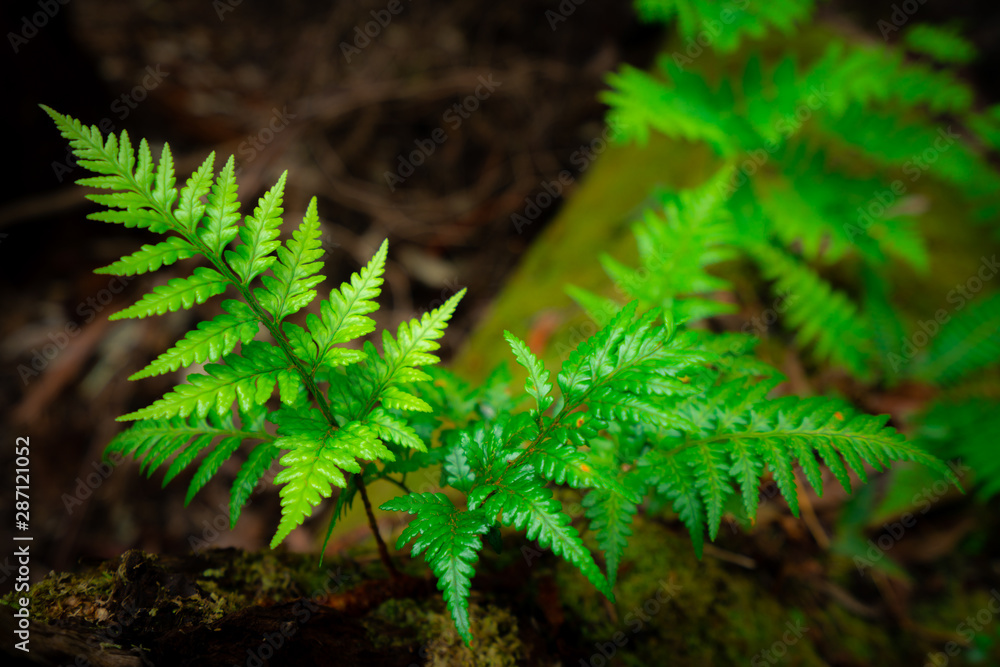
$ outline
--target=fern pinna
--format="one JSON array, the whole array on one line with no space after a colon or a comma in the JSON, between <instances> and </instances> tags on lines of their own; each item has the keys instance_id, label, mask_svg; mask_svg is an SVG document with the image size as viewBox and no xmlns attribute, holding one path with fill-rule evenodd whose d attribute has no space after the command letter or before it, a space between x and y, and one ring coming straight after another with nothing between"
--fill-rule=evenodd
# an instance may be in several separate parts
<instances>
[{"instance_id":1,"label":"fern pinna","mask_svg":"<svg viewBox=\"0 0 1000 667\"><path fill-rule=\"evenodd\" d=\"M751 337L690 331L676 324L674 315L718 307L706 299L693 308L657 292L646 297L667 304L640 312L638 301L611 308L608 324L573 350L554 377L521 339L505 334L515 360L528 373L523 393L508 395L508 377L501 369L475 387L434 366L438 341L463 292L421 317L402 324L395 336L383 330L381 352L369 340L359 349L344 345L372 333L387 251L385 242L368 263L297 324L287 319L316 299L323 253L315 198L289 241L279 241L284 174L241 224L232 157L216 175L211 155L178 192L169 147L165 146L156 165L144 140L135 152L126 135L102 137L98 129L46 108L84 166L100 175L78 182L114 192L89 196L107 208L90 217L171 235L104 268L102 272L131 276L200 255L209 261L186 278L174 278L113 317L143 317L187 308L230 290L240 298L222 301L224 313L200 325L134 376L135 380L202 363L205 368L156 402L119 419L137 422L110 442L109 449L140 458L147 473L166 465L165 484L201 458L189 488L188 501L246 441L255 442L233 485L230 506L233 524L265 471L278 461L282 516L270 546L276 546L339 486L336 517L374 480L387 479L405 492L380 508L416 515L398 538L431 566L460 636L472 641L468 604L472 578L484 541L499 549L501 525L521 531L577 568L610 599L634 516L645 497L669 502L688 528L700 554L705 533L715 538L728 500L739 497L750 515L756 510L758 483L768 469L795 513L799 510L795 464L820 492L819 460L849 489L851 470L864 480L867 466L881 469L892 460L917 460L951 477L950 470L885 426L885 418L862 415L823 399L769 398L778 374L751 356ZM603 555L603 569L552 491L559 484L584 494L585 517ZM441 467L435 490L412 493L406 475ZM677 287L697 295L707 285L698 281ZM277 388L280 407L268 406Z\"/></svg>"}]
</instances>

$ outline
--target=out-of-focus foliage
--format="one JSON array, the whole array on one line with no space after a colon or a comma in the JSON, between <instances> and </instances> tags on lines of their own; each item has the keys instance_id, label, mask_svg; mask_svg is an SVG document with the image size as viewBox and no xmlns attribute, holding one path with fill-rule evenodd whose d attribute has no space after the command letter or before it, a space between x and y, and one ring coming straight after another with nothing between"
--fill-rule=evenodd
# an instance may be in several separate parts
<instances>
[{"instance_id":1,"label":"out-of-focus foliage","mask_svg":"<svg viewBox=\"0 0 1000 667\"><path fill-rule=\"evenodd\" d=\"M686 41L703 45L707 43L722 52L730 52L736 49L745 37L760 38L773 28L789 33L802 21L808 17L812 8L812 1L794 0L772 0L768 2L753 2L749 0L736 0L726 3L714 2L710 0L635 0L635 7L641 19L651 22L664 22L677 18L679 31Z\"/></svg>"}]
</instances>

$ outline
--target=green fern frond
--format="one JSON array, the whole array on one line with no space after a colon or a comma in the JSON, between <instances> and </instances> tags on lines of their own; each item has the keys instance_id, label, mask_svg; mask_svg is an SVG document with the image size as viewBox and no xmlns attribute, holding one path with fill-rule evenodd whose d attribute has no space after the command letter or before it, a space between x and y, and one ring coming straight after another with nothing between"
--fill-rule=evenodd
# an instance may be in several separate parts
<instances>
[{"instance_id":1,"label":"green fern frond","mask_svg":"<svg viewBox=\"0 0 1000 667\"><path fill-rule=\"evenodd\" d=\"M799 465L810 484L822 495L823 489L817 454L849 493L851 489L849 473L854 472L863 483L867 478L867 465L881 472L893 461L914 461L931 468L957 484L957 478L949 468L885 424L888 417L854 413L850 408L825 398L800 399L793 397L765 398L774 382L747 385L745 379L723 384L704 395L691 396L681 407L700 428L683 436L663 438L642 460L643 472L659 493L671 500L699 548L700 534L707 526L710 538L715 539L725 502L736 484L749 517L756 513L758 482L766 464L794 515L798 516L798 490L793 465Z\"/></svg>"},{"instance_id":2,"label":"green fern frond","mask_svg":"<svg viewBox=\"0 0 1000 667\"><path fill-rule=\"evenodd\" d=\"M606 489L595 489L585 496L582 503L586 510L586 515L591 522L589 528L595 532L598 545L604 554L609 585L613 587L617 580L617 574L628 539L632 532L630 526L637 509L637 502L622 494Z\"/></svg>"},{"instance_id":3,"label":"green fern frond","mask_svg":"<svg viewBox=\"0 0 1000 667\"><path fill-rule=\"evenodd\" d=\"M221 306L227 311L211 320L200 322L195 330L189 331L176 345L165 352L143 369L128 378L134 380L178 370L181 367L199 363L218 361L233 351L238 343L246 344L253 340L259 330L259 321L252 309L242 302L234 300L225 300Z\"/></svg>"},{"instance_id":4,"label":"green fern frond","mask_svg":"<svg viewBox=\"0 0 1000 667\"><path fill-rule=\"evenodd\" d=\"M611 107L607 116L607 124L615 130L617 140L631 140L643 146L648 143L651 129L671 137L695 142L702 141L709 143L720 155L732 155L738 146L733 137L745 133L738 118L733 117L729 110L729 100L724 91L713 91L700 76L681 69L669 62L665 67L669 83L660 80L644 72L626 65L617 72L609 74L607 79L612 90L602 93L601 100Z\"/></svg>"},{"instance_id":5,"label":"green fern frond","mask_svg":"<svg viewBox=\"0 0 1000 667\"><path fill-rule=\"evenodd\" d=\"M920 155L929 145L947 148L938 152L934 161L926 163L926 172L943 180L955 187L975 205L982 201L995 205L996 193L1000 187L1000 176L986 158L964 141L951 125L934 126L916 121L902 121L897 115L875 111L854 103L841 117L828 116L821 119L822 130L856 147L877 163L902 168L912 178L915 167L913 158Z\"/></svg>"},{"instance_id":6,"label":"green fern frond","mask_svg":"<svg viewBox=\"0 0 1000 667\"><path fill-rule=\"evenodd\" d=\"M346 487L345 473L358 473L362 469L356 460L392 460L392 456L369 426L359 421L351 421L339 428L333 428L317 410L304 413L286 410L276 412L279 438L273 443L276 447L288 451L279 459L283 469L275 478L274 483L283 485L280 491L282 514L277 531L271 542L272 549L282 542L292 530L301 524L323 498L329 497L333 486Z\"/></svg>"},{"instance_id":7,"label":"green fern frond","mask_svg":"<svg viewBox=\"0 0 1000 667\"><path fill-rule=\"evenodd\" d=\"M196 171L192 173L179 195L178 205L175 214L176 218L187 232L193 233L197 224L202 220L207 206L201 201L209 193L213 179L215 154L213 150Z\"/></svg>"},{"instance_id":8,"label":"green fern frond","mask_svg":"<svg viewBox=\"0 0 1000 667\"><path fill-rule=\"evenodd\" d=\"M772 233L784 246L801 248L802 256L811 261L822 260L827 263L836 261L852 250L864 249L869 237L865 232L850 234L848 224L853 223L854 219L839 216L824 206L824 199L837 196L843 197L843 193L830 188L830 184L816 179L815 174L793 180L781 177L757 179L754 184L762 212L766 217Z\"/></svg>"},{"instance_id":9,"label":"green fern frond","mask_svg":"<svg viewBox=\"0 0 1000 667\"><path fill-rule=\"evenodd\" d=\"M90 214L87 218L108 222L123 224L127 227L141 227L157 233L170 231L169 223L162 214L150 206L153 202L149 193L155 177L148 145L145 140L141 141L138 164L127 133L123 131L118 137L111 132L104 141L98 126L87 127L77 120L59 113L48 107L42 105L43 110L54 120L63 137L69 141L79 165L101 175L96 177L81 179L78 183L91 187L118 190L111 194L90 194L88 198L111 209ZM164 169L170 168L172 161L161 162ZM164 173L164 181L169 182L170 178Z\"/></svg>"},{"instance_id":10,"label":"green fern frond","mask_svg":"<svg viewBox=\"0 0 1000 667\"><path fill-rule=\"evenodd\" d=\"M260 409L240 413L242 424L237 426L232 412L221 414L211 413L203 418L195 417L140 421L116 436L107 446L105 456L118 453L142 460L142 467L148 475L174 457L163 478L163 487L182 472L201 455L208 451L189 487L186 498L186 505L217 471L221 464L231 456L243 441L256 439L264 442L256 447L265 447L274 437L264 429L264 412Z\"/></svg>"},{"instance_id":11,"label":"green fern frond","mask_svg":"<svg viewBox=\"0 0 1000 667\"><path fill-rule=\"evenodd\" d=\"M281 245L279 241L283 194L288 171L282 173L275 185L260 198L253 214L247 217L243 226L239 227L238 234L242 242L235 250L226 252L226 257L232 267L244 284L249 284L254 278L268 269L276 260L272 253Z\"/></svg>"},{"instance_id":12,"label":"green fern frond","mask_svg":"<svg viewBox=\"0 0 1000 667\"><path fill-rule=\"evenodd\" d=\"M216 178L207 197L207 204L204 217L196 229L197 236L210 250L214 256L223 256L223 251L238 234L237 224L240 220L239 205L237 198L237 184L235 178L235 158L231 155Z\"/></svg>"},{"instance_id":13,"label":"green fern frond","mask_svg":"<svg viewBox=\"0 0 1000 667\"><path fill-rule=\"evenodd\" d=\"M909 50L930 56L939 62L951 64L966 64L975 59L977 55L975 47L956 30L924 23L917 23L908 29L904 35L904 42Z\"/></svg>"},{"instance_id":14,"label":"green fern frond","mask_svg":"<svg viewBox=\"0 0 1000 667\"><path fill-rule=\"evenodd\" d=\"M262 278L265 287L256 289L254 293L264 308L279 322L302 308L315 298L316 293L313 288L325 279L319 272L323 266L321 259L324 253L320 237L321 229L315 196L310 202L302 222L290 241L277 249L277 261L271 267L273 276L265 274Z\"/></svg>"},{"instance_id":15,"label":"green fern frond","mask_svg":"<svg viewBox=\"0 0 1000 667\"><path fill-rule=\"evenodd\" d=\"M360 272L352 274L349 282L342 283L339 289L332 290L329 299L320 303L320 316L310 313L307 317L310 345L296 350L315 367L320 366L331 368L365 359L365 355L358 351L333 346L351 341L374 331L375 322L368 314L377 310L378 306L374 299L380 294L387 251L387 242L383 242L379 249L368 263Z\"/></svg>"},{"instance_id":16,"label":"green fern frond","mask_svg":"<svg viewBox=\"0 0 1000 667\"><path fill-rule=\"evenodd\" d=\"M524 466L490 485L490 494L479 507L473 500L473 496L470 492L470 509L474 510L478 508L488 517L499 516L501 524L511 526L519 530L526 529L528 539L536 540L541 548L548 548L574 566L600 591L610 600L614 601L614 595L610 585L595 563L592 555L582 541L577 530L570 523L570 517L563 512L560 504L537 478L531 466Z\"/></svg>"},{"instance_id":17,"label":"green fern frond","mask_svg":"<svg viewBox=\"0 0 1000 667\"><path fill-rule=\"evenodd\" d=\"M974 94L969 86L949 72L934 69L922 63L908 61L902 53L884 46L854 45L849 47L835 41L804 76L809 85L825 91L825 103L831 115L838 117L855 105L867 107L897 105L907 108L924 108L933 113L961 113L970 109ZM891 81L893 85L885 85L885 81Z\"/></svg>"},{"instance_id":18,"label":"green fern frond","mask_svg":"<svg viewBox=\"0 0 1000 667\"><path fill-rule=\"evenodd\" d=\"M536 403L536 407L533 411L537 418L553 404L554 398L549 395L552 389L552 385L549 381L549 372L544 365L530 350L526 344L508 331L504 331L504 336L511 348L518 363L528 371L528 376L525 386L526 391L533 397Z\"/></svg>"},{"instance_id":19,"label":"green fern frond","mask_svg":"<svg viewBox=\"0 0 1000 667\"><path fill-rule=\"evenodd\" d=\"M241 443L240 438L224 438L216 448L211 451L202 461L192 480L185 498L185 505L189 504L193 498L208 482L218 471L221 467L238 449Z\"/></svg>"},{"instance_id":20,"label":"green fern frond","mask_svg":"<svg viewBox=\"0 0 1000 667\"><path fill-rule=\"evenodd\" d=\"M811 345L815 356L821 360L829 360L846 368L862 378L868 375L869 346L871 341L870 326L853 302L842 293L835 290L808 267L784 252L766 245L756 245L752 252L765 277L775 281L774 290L795 296L787 301L788 306L784 316L788 324L797 331L796 342L803 347Z\"/></svg>"},{"instance_id":21,"label":"green fern frond","mask_svg":"<svg viewBox=\"0 0 1000 667\"><path fill-rule=\"evenodd\" d=\"M916 377L939 384L950 386L967 376L1000 363L1000 293L995 293L984 298L968 302L967 308L948 316L948 320L939 325L941 330L933 337L925 356L920 357L911 372ZM902 365L903 359L897 354L893 359L897 365Z\"/></svg>"},{"instance_id":22,"label":"green fern frond","mask_svg":"<svg viewBox=\"0 0 1000 667\"><path fill-rule=\"evenodd\" d=\"M381 505L380 509L391 511L403 511L417 515L400 536L397 542L397 550L413 539L412 555L422 554L438 580L438 588L442 592L459 634L468 645L472 640L468 611L468 600L474 567L483 544L481 536L488 532L492 522L483 510L462 511L456 508L448 497L440 493L419 493L397 498Z\"/></svg>"},{"instance_id":23,"label":"green fern frond","mask_svg":"<svg viewBox=\"0 0 1000 667\"><path fill-rule=\"evenodd\" d=\"M609 325L582 343L569 355L556 380L568 406L587 405L597 423L618 420L627 423L646 423L659 425L663 428L683 428L690 426L682 416L662 409L656 405L663 397L685 392L683 376L693 368L706 361L708 356L695 351L681 349L677 341L672 339L672 325L659 325L660 311L655 308L634 319L637 303L633 301L622 310Z\"/></svg>"},{"instance_id":24,"label":"green fern frond","mask_svg":"<svg viewBox=\"0 0 1000 667\"><path fill-rule=\"evenodd\" d=\"M677 457L665 456L661 457L658 452L651 452L642 459L641 464L656 472L646 473L645 481L653 485L657 494L671 502L678 516L689 532L695 553L700 559L703 550L706 521L706 512L703 499L695 485L695 477L682 460Z\"/></svg>"},{"instance_id":25,"label":"green fern frond","mask_svg":"<svg viewBox=\"0 0 1000 667\"><path fill-rule=\"evenodd\" d=\"M430 366L440 361L432 352L440 348L437 342L465 292L463 288L435 310L426 313L420 318L401 323L395 338L385 329L382 336L383 348L381 355L375 352L373 344L366 343L368 362L371 366L370 374L371 394L366 401L371 406L377 399L386 408L405 411L430 411L431 407L424 400L403 388L405 384L423 382L431 378L418 366Z\"/></svg>"},{"instance_id":26,"label":"green fern frond","mask_svg":"<svg viewBox=\"0 0 1000 667\"><path fill-rule=\"evenodd\" d=\"M256 445L240 469L233 483L230 502L230 527L235 527L243 508L258 484L275 460L279 458L281 450L274 442L268 441Z\"/></svg>"},{"instance_id":27,"label":"green fern frond","mask_svg":"<svg viewBox=\"0 0 1000 667\"><path fill-rule=\"evenodd\" d=\"M94 270L95 273L123 276L134 275L154 271L183 259L191 258L199 251L187 241L179 237L172 236L160 243L153 245L143 245L140 250L109 265Z\"/></svg>"},{"instance_id":28,"label":"green fern frond","mask_svg":"<svg viewBox=\"0 0 1000 667\"><path fill-rule=\"evenodd\" d=\"M535 468L539 476L548 481L578 489L600 489L612 491L620 495L625 495L624 489L610 470L591 461L587 454L575 447L564 443L555 442L554 439L525 457L524 463Z\"/></svg>"},{"instance_id":29,"label":"green fern frond","mask_svg":"<svg viewBox=\"0 0 1000 667\"><path fill-rule=\"evenodd\" d=\"M366 421L379 438L386 442L393 443L404 448L425 452L427 447L414 429L402 419L394 415L381 407L376 407L368 413Z\"/></svg>"},{"instance_id":30,"label":"green fern frond","mask_svg":"<svg viewBox=\"0 0 1000 667\"><path fill-rule=\"evenodd\" d=\"M259 341L252 341L242 346L241 354L232 353L223 358L223 364L210 364L205 367L206 374L191 374L187 377L188 383L179 385L151 405L138 411L119 417L119 421L168 418L176 416L185 417L193 413L200 417L205 417L212 411L222 414L230 410L234 401L238 401L242 410L250 410L253 406L262 405L272 396L276 383L280 386L282 400L289 401L297 394L300 380L294 371L294 365L275 347Z\"/></svg>"},{"instance_id":31,"label":"green fern frond","mask_svg":"<svg viewBox=\"0 0 1000 667\"><path fill-rule=\"evenodd\" d=\"M189 309L195 305L203 303L213 296L223 293L230 283L223 275L213 269L205 267L197 267L189 278L173 278L165 285L158 287L131 306L111 315L108 319L115 320L129 318L143 318L153 315L160 315L182 309Z\"/></svg>"},{"instance_id":32,"label":"green fern frond","mask_svg":"<svg viewBox=\"0 0 1000 667\"><path fill-rule=\"evenodd\" d=\"M745 37L760 39L771 29L775 28L784 33L790 32L795 25L810 17L813 4L811 0L777 0L766 3L735 3L721 4L708 0L635 0L635 7L641 19L648 22L666 22L676 17L679 22L680 33L688 43L703 33L711 35L713 47L724 53L735 51Z\"/></svg>"}]
</instances>

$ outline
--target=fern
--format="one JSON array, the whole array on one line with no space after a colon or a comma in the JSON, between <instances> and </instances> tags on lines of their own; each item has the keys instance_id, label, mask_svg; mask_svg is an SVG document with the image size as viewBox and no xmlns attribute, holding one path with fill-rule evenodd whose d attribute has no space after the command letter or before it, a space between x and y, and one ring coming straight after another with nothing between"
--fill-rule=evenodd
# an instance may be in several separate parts
<instances>
[{"instance_id":1,"label":"fern","mask_svg":"<svg viewBox=\"0 0 1000 667\"><path fill-rule=\"evenodd\" d=\"M794 294L795 298L790 300L785 316L789 324L798 330L797 341L803 346L814 345L819 358L830 358L862 377L868 375L867 365L870 355L869 342L871 338L869 326L854 304L843 293L835 291L815 273L786 253L769 246L757 245L753 251L767 278L776 281L775 291Z\"/></svg>"},{"instance_id":2,"label":"fern","mask_svg":"<svg viewBox=\"0 0 1000 667\"><path fill-rule=\"evenodd\" d=\"M729 282L711 273L708 267L737 258L738 232L734 225L720 186L726 181L730 173L724 172L698 189L678 193L665 193L660 196L662 210L646 209L642 220L631 226L638 248L639 269L632 269L609 255L601 256L602 266L615 285L616 292L638 300L642 308L658 307L670 313L675 321L695 320L732 312L732 306L717 299L716 294L733 289ZM603 324L622 307L619 302L568 285L567 292L596 321Z\"/></svg>"},{"instance_id":3,"label":"fern","mask_svg":"<svg viewBox=\"0 0 1000 667\"><path fill-rule=\"evenodd\" d=\"M650 215L635 230L641 260L657 279L643 283L637 273L607 257L604 265L621 284L641 297L622 305L588 294L582 300L607 307L605 325L571 352L554 374L522 339L505 332L514 359L527 373L523 391L510 392L510 374L501 368L476 386L434 367L443 332L465 291L457 293L438 308L381 334L381 349L364 337L372 333L388 250L383 242L370 261L324 299L317 299L323 261L317 200L312 200L291 239L279 241L285 175L260 198L252 214L241 219L232 158L214 175L211 155L178 192L169 146L155 166L146 141L134 152L126 135L102 137L99 131L46 108L85 166L100 174L83 182L112 192L91 197L108 208L91 217L166 234L168 240L127 256L105 271L141 273L197 257L209 264L168 280L118 316L145 317L192 307L226 291L223 313L203 323L132 377L143 378L203 363L204 368L158 400L119 419L136 422L112 441L108 451L134 455L148 474L165 466L164 485L197 463L187 494L188 501L248 442L253 443L233 482L229 506L232 524L266 473L275 466L282 513L270 546L276 547L336 492L336 503L326 538L357 496L373 481L387 480L405 493L380 508L415 515L396 542L427 561L463 641L472 641L468 599L483 540L501 550L501 526L519 532L572 565L611 601L634 517L645 497L673 505L700 555L705 533L715 538L728 500L738 495L749 514L756 510L756 489L768 469L793 510L798 511L794 466L820 491L819 459L849 488L849 471L865 480L868 465L880 471L892 460L915 460L948 474L947 468L885 426L885 417L864 416L824 399L770 398L780 379L775 371L749 356L754 344L748 336L685 330L681 321L728 310L712 296L730 285L707 271L710 265L733 258L743 238L737 212L719 186L728 172L699 192L662 197L663 213ZM554 489L562 486L584 495L585 519L577 521L564 511ZM412 493L407 475L439 469L441 491ZM594 554L582 538L589 526L604 558ZM771 263L794 262L783 254Z\"/></svg>"},{"instance_id":4,"label":"fern","mask_svg":"<svg viewBox=\"0 0 1000 667\"><path fill-rule=\"evenodd\" d=\"M1000 322L1000 294L995 293L973 301L951 316L943 323L924 354L920 355L913 364L902 369L907 375L943 386L941 394L916 417L918 442L943 458L956 459L973 471L979 497L988 500L1000 493L1000 460L997 456L997 443L1000 436L1000 396L996 394L995 373L1000 357L1000 337L997 333ZM905 360L898 356L893 360L902 365Z\"/></svg>"},{"instance_id":5,"label":"fern","mask_svg":"<svg viewBox=\"0 0 1000 667\"><path fill-rule=\"evenodd\" d=\"M178 193L170 148L165 145L155 166L146 140L134 151L126 132L104 138L98 130L44 106L84 166L99 175L78 182L113 192L87 196L107 208L89 217L170 235L163 242L146 246L99 271L121 275L145 273L198 255L212 266L196 266L188 277L174 277L111 318L147 317L190 308L228 290L240 297L223 301L224 313L201 324L131 378L144 378L205 362L204 373L189 373L187 380L150 405L119 418L137 422L113 441L108 449L142 457L148 472L169 464L165 484L203 456L188 493L188 501L247 440L259 440L236 478L229 507L234 524L250 493L276 459L282 468L274 480L281 485L282 515L272 548L305 520L333 486L346 487L344 475L361 471L361 462L393 461L393 454L382 442L423 450L423 444L403 419L384 410L420 401L395 386L402 381L421 382L427 378L418 367L438 361L432 351L461 295L417 321L401 325L399 343L386 333L384 358L369 344L365 351L343 347L375 329L369 314L376 309L387 250L384 243L367 266L319 304L319 316L309 313L306 329L284 320L315 301L323 264L317 203L314 198L290 241L279 241L285 174L258 201L256 209L241 222L232 156L218 174L213 174L214 154L209 156ZM378 382L368 383L366 399L338 405L331 400L353 381L347 373L331 378L329 370L347 366L377 369ZM275 411L266 407L277 388L283 406ZM255 340L263 328L275 342ZM276 434L263 428L265 419L278 426ZM242 424L234 423L234 405ZM333 386L321 390L321 380Z\"/></svg>"},{"instance_id":6,"label":"fern","mask_svg":"<svg viewBox=\"0 0 1000 667\"><path fill-rule=\"evenodd\" d=\"M608 121L624 139L645 143L654 129L671 137L710 144L725 161L724 166L699 189L675 194L680 213L666 211L665 222L652 210L644 212L644 224L634 231L640 242L640 269L633 270L609 258L602 260L608 273L630 297L670 308L663 298L679 297L692 311L674 314L681 320L707 317L724 311L702 301L698 291L730 289L723 281L710 282L712 265L737 257L766 238L770 245L788 248L811 263L828 264L860 260L873 279L868 288L882 290L889 259L897 259L925 272L929 266L925 244L912 219L902 216L896 207L883 208L884 215L858 216L869 208L874 194L887 190L878 178L849 178L833 169L826 150L800 137L811 127L822 136L836 136L884 164L901 165L939 138L940 128L913 120L903 132L894 116L871 112L866 105L963 112L969 109L971 91L953 77L904 60L899 53L882 48L846 47L836 43L806 69L789 57L769 68L758 56L748 59L739 82L711 84L694 71L685 71L667 58L661 59L658 76L626 68L610 77ZM806 265L769 250L748 254L784 294L790 286L797 297L784 321L817 358L869 376L868 325L858 305ZM998 176L974 151L948 137L950 147L927 169L960 186L984 217L995 208ZM618 305L574 288L570 293L599 322ZM643 248L643 237L663 240L654 253ZM889 87L874 72L893 71L896 85ZM795 120L801 109L809 109L809 123ZM988 134L989 121L974 117ZM649 257L657 259L660 270L651 269Z\"/></svg>"},{"instance_id":7,"label":"fern","mask_svg":"<svg viewBox=\"0 0 1000 667\"><path fill-rule=\"evenodd\" d=\"M487 534L494 520L520 531L572 564L609 599L630 531L629 525L643 496L650 494L671 503L690 533L700 555L705 533L715 539L729 498L737 493L751 517L756 512L758 487L766 470L771 472L795 515L799 511L794 466L800 466L811 485L821 492L820 459L849 491L851 471L864 481L869 467L882 471L892 460L918 461L954 480L951 470L885 425L886 418L857 414L847 406L823 399L769 398L778 381L773 370L744 358L753 347L746 340L680 331L655 308L639 315L635 300L621 308L605 327L579 345L567 358L551 387L548 370L515 335L505 334L517 360L529 373L524 389L534 405L527 413L476 419L429 444L443 464L442 483L467 501L464 509L441 495L404 496L382 505L382 509L417 513L399 543L415 540L413 553L425 552L461 633L467 626L468 569L481 545L472 537ZM604 557L604 574L546 485L559 483L586 493L583 505Z\"/></svg>"},{"instance_id":8,"label":"fern","mask_svg":"<svg viewBox=\"0 0 1000 667\"><path fill-rule=\"evenodd\" d=\"M972 301L965 310L959 310L940 326L940 330L931 342L926 353L919 358L912 371L916 377L947 386L956 384L962 378L984 370L1000 362L1000 293L995 293L985 298ZM896 358L897 363L903 363L903 358Z\"/></svg>"},{"instance_id":9,"label":"fern","mask_svg":"<svg viewBox=\"0 0 1000 667\"><path fill-rule=\"evenodd\" d=\"M959 401L954 398L944 398L932 403L918 419L919 427L918 434L919 442L929 450L949 459L957 459L974 472L977 495L986 501L1000 493L1000 459L997 455L997 444L1000 440L1000 406L995 399L979 398Z\"/></svg>"},{"instance_id":10,"label":"fern","mask_svg":"<svg viewBox=\"0 0 1000 667\"><path fill-rule=\"evenodd\" d=\"M491 524L484 511L458 511L448 497L440 493L424 493L398 498L383 505L382 509L394 511L405 511L418 516L400 536L398 546L415 539L411 552L415 555L422 553L438 580L438 588L443 591L445 600L450 610L459 634L467 643L472 641L468 611L468 597L470 592L472 573L482 545L481 535L487 533Z\"/></svg>"},{"instance_id":11,"label":"fern","mask_svg":"<svg viewBox=\"0 0 1000 667\"><path fill-rule=\"evenodd\" d=\"M720 525L722 509L733 485L738 486L748 516L756 515L757 483L766 464L793 513L798 516L798 491L792 465L800 465L808 482L821 494L823 489L816 457L817 453L848 493L851 489L849 471L855 472L863 483L867 478L866 465L883 471L889 461L918 461L957 482L948 468L924 451L906 442L903 436L884 426L887 418L856 414L848 407L826 399L766 398L774 382L767 382L748 388L746 379L716 386L706 395L695 395L680 409L701 427L682 438L667 438L651 451L645 462L660 493L664 493L683 509L680 513L697 544L704 525L713 539Z\"/></svg>"},{"instance_id":12,"label":"fern","mask_svg":"<svg viewBox=\"0 0 1000 667\"><path fill-rule=\"evenodd\" d=\"M918 53L929 55L939 62L963 64L972 61L976 56L975 47L955 30L935 26L925 23L918 23L909 28L904 35L904 40L908 49Z\"/></svg>"},{"instance_id":13,"label":"fern","mask_svg":"<svg viewBox=\"0 0 1000 667\"><path fill-rule=\"evenodd\" d=\"M735 50L745 35L760 39L772 26L786 32L811 13L813 3L809 0L779 0L768 3L731 3L724 5L706 0L636 0L635 5L639 16L646 21L665 22L677 17L682 36L690 42L703 33L711 36L713 47L724 52Z\"/></svg>"}]
</instances>

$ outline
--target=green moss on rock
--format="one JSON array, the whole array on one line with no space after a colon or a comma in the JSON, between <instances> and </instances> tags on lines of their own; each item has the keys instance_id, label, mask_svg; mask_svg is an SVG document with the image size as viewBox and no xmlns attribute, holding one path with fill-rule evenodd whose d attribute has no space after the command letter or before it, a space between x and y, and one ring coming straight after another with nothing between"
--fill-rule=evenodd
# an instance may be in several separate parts
<instances>
[{"instance_id":1,"label":"green moss on rock","mask_svg":"<svg viewBox=\"0 0 1000 667\"><path fill-rule=\"evenodd\" d=\"M490 604L482 604L472 601L469 605L472 633L475 638L472 646L466 646L455 630L453 621L441 598L437 596L419 601L410 599L388 600L362 620L376 646L411 646L415 643L420 645L417 664L433 667L509 667L525 662L525 650L520 640L517 620L509 611Z\"/></svg>"},{"instance_id":2,"label":"green moss on rock","mask_svg":"<svg viewBox=\"0 0 1000 667\"><path fill-rule=\"evenodd\" d=\"M777 599L762 593L759 582L735 568L708 557L699 563L687 538L656 524L638 519L619 576L614 606L601 598L574 568L561 563L556 573L564 604L578 620L586 647L599 659L612 653L613 664L641 665L660 664L683 665L744 664L759 656L758 664L780 663L789 666L818 666L826 664L819 656L811 636L814 624L801 610L784 607Z\"/></svg>"}]
</instances>

